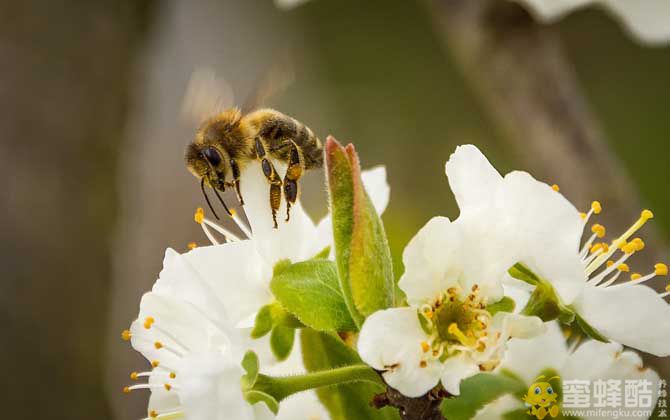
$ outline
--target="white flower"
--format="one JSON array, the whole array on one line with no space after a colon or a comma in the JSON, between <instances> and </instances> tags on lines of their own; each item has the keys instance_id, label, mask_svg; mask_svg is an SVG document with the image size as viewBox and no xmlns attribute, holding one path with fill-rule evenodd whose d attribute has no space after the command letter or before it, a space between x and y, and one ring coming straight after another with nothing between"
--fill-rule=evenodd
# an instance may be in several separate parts
<instances>
[{"instance_id":1,"label":"white flower","mask_svg":"<svg viewBox=\"0 0 670 420\"><path fill-rule=\"evenodd\" d=\"M556 372L563 382L574 380L590 381L591 385L595 381L621 380L621 395L623 395L626 380L649 381L649 389L652 393L649 410L653 409L656 401L659 376L653 370L644 368L641 358L633 351L624 351L621 345L614 343L603 343L595 341L588 341L575 350L569 348L557 323L553 322L548 325L547 332L540 336L525 340L510 339L505 357L499 368L514 374L529 387L535 383L543 371L550 369ZM506 396L488 405L477 414L476 420L496 420L502 418L505 413L524 408L524 402L512 396ZM631 418L635 416L634 411L646 409L642 407L625 407L622 400L620 418ZM587 420L592 417L580 417Z\"/></svg>"},{"instance_id":2,"label":"white flower","mask_svg":"<svg viewBox=\"0 0 670 420\"><path fill-rule=\"evenodd\" d=\"M478 219L473 215L453 223L439 216L428 222L406 247L402 258L406 269L398 285L406 294L410 307L389 309L376 312L366 319L360 333L358 348L361 358L372 367L383 372L384 379L392 387L409 397L417 397L426 393L440 381L446 390L453 394L459 394L461 380L480 372L493 370L502 358L507 340L511 337L527 337L541 332L544 326L539 318L503 312L491 315L488 305L498 302L503 296L501 282L510 263L496 244L479 236L471 236L486 229L486 225L476 226Z\"/></svg>"},{"instance_id":3,"label":"white flower","mask_svg":"<svg viewBox=\"0 0 670 420\"><path fill-rule=\"evenodd\" d=\"M130 378L136 381L146 377L148 382L125 387L124 391L129 392L140 389L151 389L148 412L149 418L166 419L181 417L191 420L221 420L233 418L243 420L271 419L275 417L264 403L259 403L252 406L244 400L239 380L244 373L240 364L245 352L253 348L264 360L262 365L268 367L264 373L275 375L287 375L303 373L299 345L284 363L273 364L269 355L267 340L250 340L248 329L237 329L227 318L224 307L213 292L214 285L189 262L189 254L181 255L168 248L163 269L151 292L145 294L141 300L139 317L123 335L125 339L130 339L132 346L150 361L153 369L146 372L133 372ZM329 417L312 392L303 392L292 397L280 407L278 420L290 420L294 419L325 420Z\"/></svg>"},{"instance_id":4,"label":"white flower","mask_svg":"<svg viewBox=\"0 0 670 420\"><path fill-rule=\"evenodd\" d=\"M666 264L657 264L652 272L646 275L633 274L632 281L615 284L622 272L629 271L625 261L632 255L645 247L641 239L632 237L653 215L646 209L632 227L609 243L595 241L605 236L605 227L596 223L588 229L592 232L582 245L582 235L591 217L600 213L602 208L599 202L593 202L591 210L587 214L581 213L553 187L536 180L527 173L515 171L502 178L475 146L459 146L446 165L446 171L457 201L462 210L473 208L495 221L487 234L486 241L507 243L507 252L553 286L564 305L569 305L592 326L607 337L626 345L660 356L670 355L670 341L658 338L670 335L670 307L664 299L669 293L657 293L643 283L658 275L668 275Z\"/></svg>"},{"instance_id":5,"label":"white flower","mask_svg":"<svg viewBox=\"0 0 670 420\"><path fill-rule=\"evenodd\" d=\"M214 246L200 247L185 255L193 268L209 279L215 279L212 292L221 302L231 320L241 328L252 327L258 309L274 300L269 289L274 265L282 259L289 259L294 263L310 259L329 246L333 255L332 225L329 214L316 226L305 212L299 201L291 207L290 221L286 222L283 217L279 217L279 228L273 228L269 198L269 186L258 163L253 162L242 173L241 191L245 200L244 210L250 225L250 230L234 212L232 219L247 238L243 239L239 236L204 216L202 209L198 209L195 217ZM362 180L374 206L379 214L383 213L389 201L389 189L386 179L386 171L383 166L362 172ZM281 202L278 215L286 215L285 201ZM215 233L224 236L228 242L220 245ZM275 163L278 173L283 174L285 166Z\"/></svg>"},{"instance_id":6,"label":"white flower","mask_svg":"<svg viewBox=\"0 0 670 420\"><path fill-rule=\"evenodd\" d=\"M666 0L516 0L526 6L540 20L544 22L552 22L577 9L592 5L602 6L623 24L630 33L642 43L651 44L658 44L665 43L670 40L670 3Z\"/></svg>"}]
</instances>

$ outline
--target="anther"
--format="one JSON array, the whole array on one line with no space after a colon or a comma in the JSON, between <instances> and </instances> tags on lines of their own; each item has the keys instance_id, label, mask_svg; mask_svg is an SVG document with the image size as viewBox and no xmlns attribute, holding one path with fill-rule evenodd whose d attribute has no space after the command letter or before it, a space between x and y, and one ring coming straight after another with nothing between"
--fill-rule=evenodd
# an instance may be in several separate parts
<instances>
[{"instance_id":1,"label":"anther","mask_svg":"<svg viewBox=\"0 0 670 420\"><path fill-rule=\"evenodd\" d=\"M194 219L196 223L201 224L205 221L204 220L205 217L203 208L199 207L200 208L197 208L195 213L194 215Z\"/></svg>"},{"instance_id":2,"label":"anther","mask_svg":"<svg viewBox=\"0 0 670 420\"><path fill-rule=\"evenodd\" d=\"M602 209L601 203L598 201L593 201L591 205L591 209L593 212L596 215L601 213Z\"/></svg>"},{"instance_id":3,"label":"anther","mask_svg":"<svg viewBox=\"0 0 670 420\"><path fill-rule=\"evenodd\" d=\"M606 233L606 229L603 225L599 224L595 224L591 227L591 231L599 238L603 238L604 237Z\"/></svg>"},{"instance_id":4,"label":"anther","mask_svg":"<svg viewBox=\"0 0 670 420\"><path fill-rule=\"evenodd\" d=\"M630 279L634 281L639 279L643 276L641 274L637 273L633 273L632 275L631 273Z\"/></svg>"},{"instance_id":5,"label":"anther","mask_svg":"<svg viewBox=\"0 0 670 420\"><path fill-rule=\"evenodd\" d=\"M171 372L169 375L169 376L171 379L175 379L176 378L176 374L175 372Z\"/></svg>"},{"instance_id":6,"label":"anther","mask_svg":"<svg viewBox=\"0 0 670 420\"><path fill-rule=\"evenodd\" d=\"M149 316L149 317L146 318L144 323L143 325L145 329L150 329L152 325L155 321L155 319L154 318Z\"/></svg>"},{"instance_id":7,"label":"anther","mask_svg":"<svg viewBox=\"0 0 670 420\"><path fill-rule=\"evenodd\" d=\"M421 347L423 352L425 353L429 351L430 350L430 346L427 342L423 341L422 343L421 341Z\"/></svg>"},{"instance_id":8,"label":"anther","mask_svg":"<svg viewBox=\"0 0 670 420\"><path fill-rule=\"evenodd\" d=\"M620 272L629 272L629 270L630 270L628 265L624 263L620 264L619 265L617 268Z\"/></svg>"},{"instance_id":9,"label":"anther","mask_svg":"<svg viewBox=\"0 0 670 420\"><path fill-rule=\"evenodd\" d=\"M550 187L556 192L559 192L560 191L560 187L556 184L554 184Z\"/></svg>"},{"instance_id":10,"label":"anther","mask_svg":"<svg viewBox=\"0 0 670 420\"><path fill-rule=\"evenodd\" d=\"M123 389L123 393L129 394L131 391L130 387L126 386Z\"/></svg>"},{"instance_id":11,"label":"anther","mask_svg":"<svg viewBox=\"0 0 670 420\"><path fill-rule=\"evenodd\" d=\"M612 267L610 266L614 265L614 261L610 260L609 259L606 263L607 268L608 267Z\"/></svg>"},{"instance_id":12,"label":"anther","mask_svg":"<svg viewBox=\"0 0 670 420\"><path fill-rule=\"evenodd\" d=\"M580 212L579 215L581 219L586 219L587 215L588 214L584 212Z\"/></svg>"},{"instance_id":13,"label":"anther","mask_svg":"<svg viewBox=\"0 0 670 420\"><path fill-rule=\"evenodd\" d=\"M651 219L655 216L654 215L650 210L646 209L642 211L641 214L640 218L646 221L647 220Z\"/></svg>"},{"instance_id":14,"label":"anther","mask_svg":"<svg viewBox=\"0 0 670 420\"><path fill-rule=\"evenodd\" d=\"M668 275L668 267L666 264L662 263L656 263L654 267L655 271L655 275L660 276L664 276Z\"/></svg>"},{"instance_id":15,"label":"anther","mask_svg":"<svg viewBox=\"0 0 670 420\"><path fill-rule=\"evenodd\" d=\"M157 360L153 360L151 363L151 364L153 368L157 368L160 364L161 363Z\"/></svg>"},{"instance_id":16,"label":"anther","mask_svg":"<svg viewBox=\"0 0 670 420\"><path fill-rule=\"evenodd\" d=\"M161 342L157 341L154 343L154 347L157 349L161 349L163 346L163 344Z\"/></svg>"},{"instance_id":17,"label":"anther","mask_svg":"<svg viewBox=\"0 0 670 420\"><path fill-rule=\"evenodd\" d=\"M137 380L138 378L138 373L136 372L132 372L130 375L130 379L133 380Z\"/></svg>"},{"instance_id":18,"label":"anther","mask_svg":"<svg viewBox=\"0 0 670 420\"><path fill-rule=\"evenodd\" d=\"M193 250L193 249L197 248L197 243L195 242L189 242L187 246L189 250Z\"/></svg>"},{"instance_id":19,"label":"anther","mask_svg":"<svg viewBox=\"0 0 670 420\"><path fill-rule=\"evenodd\" d=\"M169 391L173 388L172 387L170 384L166 383L165 382L164 387L167 391Z\"/></svg>"},{"instance_id":20,"label":"anther","mask_svg":"<svg viewBox=\"0 0 670 420\"><path fill-rule=\"evenodd\" d=\"M426 368L427 366L427 362L422 360L419 365L422 368Z\"/></svg>"},{"instance_id":21,"label":"anther","mask_svg":"<svg viewBox=\"0 0 670 420\"><path fill-rule=\"evenodd\" d=\"M132 335L132 333L128 330L123 330L121 334L121 338L125 341L129 341L131 339Z\"/></svg>"},{"instance_id":22,"label":"anther","mask_svg":"<svg viewBox=\"0 0 670 420\"><path fill-rule=\"evenodd\" d=\"M156 410L152 410L149 412L149 416L152 418L154 418L158 417L158 414Z\"/></svg>"}]
</instances>

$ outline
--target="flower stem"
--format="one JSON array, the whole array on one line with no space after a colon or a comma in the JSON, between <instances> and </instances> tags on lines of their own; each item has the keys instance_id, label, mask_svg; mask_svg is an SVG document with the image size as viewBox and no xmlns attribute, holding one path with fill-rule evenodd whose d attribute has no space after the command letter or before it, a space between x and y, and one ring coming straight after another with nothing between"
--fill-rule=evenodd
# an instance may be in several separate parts
<instances>
[{"instance_id":1,"label":"flower stem","mask_svg":"<svg viewBox=\"0 0 670 420\"><path fill-rule=\"evenodd\" d=\"M311 389L344 384L355 382L367 382L372 383L384 388L385 384L377 373L369 367L365 365L359 364L300 375L281 377L272 377L264 375L259 375L254 387L255 390L261 391L273 396L278 402L291 395Z\"/></svg>"}]
</instances>

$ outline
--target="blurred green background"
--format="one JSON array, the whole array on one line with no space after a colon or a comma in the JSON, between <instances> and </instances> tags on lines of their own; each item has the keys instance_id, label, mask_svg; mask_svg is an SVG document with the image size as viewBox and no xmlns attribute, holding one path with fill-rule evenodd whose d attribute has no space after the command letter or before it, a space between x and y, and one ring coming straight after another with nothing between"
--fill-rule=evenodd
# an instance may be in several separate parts
<instances>
[{"instance_id":1,"label":"blurred green background","mask_svg":"<svg viewBox=\"0 0 670 420\"><path fill-rule=\"evenodd\" d=\"M458 216L444 173L444 164L457 144L474 143L482 149L501 172L527 168L534 157L508 145L431 22L431 11L421 2L397 0L314 0L292 11L282 11L266 0L138 1L31 1L0 4L0 116L0 170L6 183L2 195L0 312L1 318L0 364L6 372L0 391L6 418L101 419L133 419L145 416L146 394L121 395L130 371L142 368L145 362L117 337L136 315L140 296L150 288L159 271L166 246L182 251L190 241L206 242L198 226L192 222L193 209L203 204L196 182L183 166L183 150L193 133L194 123L183 118L182 105L190 77L195 69L211 68L226 81L240 104L272 64L289 57L295 80L267 104L306 122L323 140L328 133L357 146L364 167L386 164L391 188L391 204L383 217L396 263L396 273L401 274L401 250L417 230L433 215ZM622 164L618 170L632 179L642 200L633 206L653 208L663 241L667 244L670 216L668 165L670 122L670 47L645 48L633 42L615 21L599 10L590 8L571 15L551 28L557 31L586 98L599 121L609 145ZM316 218L326 213L322 172L306 177L305 205ZM561 190L570 199L571 190Z\"/></svg>"}]
</instances>

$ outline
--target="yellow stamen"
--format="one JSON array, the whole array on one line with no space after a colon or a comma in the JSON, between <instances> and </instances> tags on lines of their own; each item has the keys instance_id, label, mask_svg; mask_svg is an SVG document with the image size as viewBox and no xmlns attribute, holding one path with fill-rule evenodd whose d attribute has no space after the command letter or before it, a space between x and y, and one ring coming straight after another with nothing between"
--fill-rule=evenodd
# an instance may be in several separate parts
<instances>
[{"instance_id":1,"label":"yellow stamen","mask_svg":"<svg viewBox=\"0 0 670 420\"><path fill-rule=\"evenodd\" d=\"M127 394L131 392L131 391L130 387L126 386L123 389L123 393L126 393Z\"/></svg>"},{"instance_id":2,"label":"yellow stamen","mask_svg":"<svg viewBox=\"0 0 670 420\"><path fill-rule=\"evenodd\" d=\"M604 237L606 233L606 229L603 225L599 224L594 224L591 229L592 232L595 233L598 238L602 238Z\"/></svg>"},{"instance_id":3,"label":"yellow stamen","mask_svg":"<svg viewBox=\"0 0 670 420\"><path fill-rule=\"evenodd\" d=\"M470 347L474 345L474 339L465 335L459 328L456 323L451 323L448 328L448 333L456 337L461 344Z\"/></svg>"},{"instance_id":4,"label":"yellow stamen","mask_svg":"<svg viewBox=\"0 0 670 420\"><path fill-rule=\"evenodd\" d=\"M423 341L422 343L421 341L421 347L423 352L425 353L429 351L430 350L430 346L427 342Z\"/></svg>"},{"instance_id":5,"label":"yellow stamen","mask_svg":"<svg viewBox=\"0 0 670 420\"><path fill-rule=\"evenodd\" d=\"M163 346L163 344L161 342L157 341L154 343L154 347L157 349L161 349Z\"/></svg>"},{"instance_id":6,"label":"yellow stamen","mask_svg":"<svg viewBox=\"0 0 670 420\"><path fill-rule=\"evenodd\" d=\"M630 242L633 243L635 245L636 249L636 251L640 251L644 249L645 248L645 244L643 240L640 238L635 238Z\"/></svg>"},{"instance_id":7,"label":"yellow stamen","mask_svg":"<svg viewBox=\"0 0 670 420\"><path fill-rule=\"evenodd\" d=\"M151 418L155 418L159 416L158 415L157 411L153 410L152 409L149 413L149 415Z\"/></svg>"},{"instance_id":8,"label":"yellow stamen","mask_svg":"<svg viewBox=\"0 0 670 420\"><path fill-rule=\"evenodd\" d=\"M617 268L619 271L624 272L629 272L630 270L628 265L624 263L621 263Z\"/></svg>"},{"instance_id":9,"label":"yellow stamen","mask_svg":"<svg viewBox=\"0 0 670 420\"><path fill-rule=\"evenodd\" d=\"M614 265L614 261L610 260L609 259L606 263L607 268L608 267L612 267L610 266Z\"/></svg>"},{"instance_id":10,"label":"yellow stamen","mask_svg":"<svg viewBox=\"0 0 670 420\"><path fill-rule=\"evenodd\" d=\"M196 211L194 215L194 219L196 223L201 224L204 222L204 212L203 208L200 207L196 209Z\"/></svg>"},{"instance_id":11,"label":"yellow stamen","mask_svg":"<svg viewBox=\"0 0 670 420\"><path fill-rule=\"evenodd\" d=\"M581 219L585 219L587 215L586 213L582 212L579 213Z\"/></svg>"},{"instance_id":12,"label":"yellow stamen","mask_svg":"<svg viewBox=\"0 0 670 420\"><path fill-rule=\"evenodd\" d=\"M138 373L136 372L132 372L130 375L130 379L133 380L137 380L138 378Z\"/></svg>"},{"instance_id":13,"label":"yellow stamen","mask_svg":"<svg viewBox=\"0 0 670 420\"><path fill-rule=\"evenodd\" d=\"M593 244L590 249L590 252L593 253L597 252L602 249L603 245L603 243L595 243L597 244Z\"/></svg>"},{"instance_id":14,"label":"yellow stamen","mask_svg":"<svg viewBox=\"0 0 670 420\"><path fill-rule=\"evenodd\" d=\"M124 330L123 332L122 330L121 336L124 341L128 341L131 339L132 335L132 333L128 330Z\"/></svg>"},{"instance_id":15,"label":"yellow stamen","mask_svg":"<svg viewBox=\"0 0 670 420\"><path fill-rule=\"evenodd\" d=\"M171 372L169 375L169 376L171 379L175 379L176 378L176 374L175 372Z\"/></svg>"},{"instance_id":16,"label":"yellow stamen","mask_svg":"<svg viewBox=\"0 0 670 420\"><path fill-rule=\"evenodd\" d=\"M591 206L591 210L592 210L594 214L600 214L602 211L602 207L600 202L598 201L593 201Z\"/></svg>"},{"instance_id":17,"label":"yellow stamen","mask_svg":"<svg viewBox=\"0 0 670 420\"><path fill-rule=\"evenodd\" d=\"M641 214L640 218L645 220L645 221L653 218L654 216L654 215L650 210L646 209L642 211Z\"/></svg>"},{"instance_id":18,"label":"yellow stamen","mask_svg":"<svg viewBox=\"0 0 670 420\"><path fill-rule=\"evenodd\" d=\"M147 317L143 325L145 329L150 329L152 325L155 321L153 317Z\"/></svg>"},{"instance_id":19,"label":"yellow stamen","mask_svg":"<svg viewBox=\"0 0 670 420\"><path fill-rule=\"evenodd\" d=\"M633 273L631 276L631 280L637 280L641 278L642 276L641 274L637 273Z\"/></svg>"},{"instance_id":20,"label":"yellow stamen","mask_svg":"<svg viewBox=\"0 0 670 420\"><path fill-rule=\"evenodd\" d=\"M151 364L153 368L157 368L160 364L161 363L157 360L155 360L151 362Z\"/></svg>"},{"instance_id":21,"label":"yellow stamen","mask_svg":"<svg viewBox=\"0 0 670 420\"><path fill-rule=\"evenodd\" d=\"M426 368L427 366L427 362L422 360L420 363L420 367L422 368Z\"/></svg>"},{"instance_id":22,"label":"yellow stamen","mask_svg":"<svg viewBox=\"0 0 670 420\"><path fill-rule=\"evenodd\" d=\"M170 391L172 387L170 384L166 383L165 385L164 383L164 388L168 391Z\"/></svg>"},{"instance_id":23,"label":"yellow stamen","mask_svg":"<svg viewBox=\"0 0 670 420\"><path fill-rule=\"evenodd\" d=\"M189 250L193 250L193 249L197 248L197 243L195 242L189 242L187 246Z\"/></svg>"},{"instance_id":24,"label":"yellow stamen","mask_svg":"<svg viewBox=\"0 0 670 420\"><path fill-rule=\"evenodd\" d=\"M634 243L630 242L624 246L620 249L625 253L628 254L632 254L637 251L637 247Z\"/></svg>"},{"instance_id":25,"label":"yellow stamen","mask_svg":"<svg viewBox=\"0 0 670 420\"><path fill-rule=\"evenodd\" d=\"M655 274L658 276L664 276L668 275L668 267L666 264L662 263L658 263L654 265L655 270Z\"/></svg>"},{"instance_id":26,"label":"yellow stamen","mask_svg":"<svg viewBox=\"0 0 670 420\"><path fill-rule=\"evenodd\" d=\"M434 312L432 310L428 310L424 312L424 314L428 319L432 319L434 315Z\"/></svg>"},{"instance_id":27,"label":"yellow stamen","mask_svg":"<svg viewBox=\"0 0 670 420\"><path fill-rule=\"evenodd\" d=\"M560 191L560 187L556 184L554 184L550 187L555 191L558 192Z\"/></svg>"}]
</instances>

